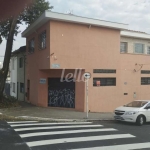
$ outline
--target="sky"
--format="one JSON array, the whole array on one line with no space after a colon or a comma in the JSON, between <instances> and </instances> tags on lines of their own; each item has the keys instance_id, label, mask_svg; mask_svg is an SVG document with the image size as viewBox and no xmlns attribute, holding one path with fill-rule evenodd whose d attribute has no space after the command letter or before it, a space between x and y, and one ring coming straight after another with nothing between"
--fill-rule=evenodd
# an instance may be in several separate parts
<instances>
[{"instance_id":1,"label":"sky","mask_svg":"<svg viewBox=\"0 0 150 150\"><path fill-rule=\"evenodd\" d=\"M65 13L66 14L70 12L74 14L75 15L92 18L122 23L129 24L129 29L134 30L150 33L150 0L46 0L49 1L52 6L54 6L53 12ZM24 46L26 42L25 43L25 38L22 38L20 33L15 39L13 46L13 50L15 50L22 46ZM5 52L6 42L4 39L4 41L0 46L0 61L4 60L3 59L4 54ZM27 27L24 23L21 27L20 25L20 32L24 31Z\"/></svg>"}]
</instances>

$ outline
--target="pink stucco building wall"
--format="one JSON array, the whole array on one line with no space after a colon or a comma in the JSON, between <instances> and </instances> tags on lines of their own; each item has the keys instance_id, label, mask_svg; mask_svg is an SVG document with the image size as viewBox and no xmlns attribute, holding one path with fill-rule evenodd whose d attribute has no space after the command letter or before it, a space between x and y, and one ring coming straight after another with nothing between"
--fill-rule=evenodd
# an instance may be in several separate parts
<instances>
[{"instance_id":1,"label":"pink stucco building wall","mask_svg":"<svg viewBox=\"0 0 150 150\"><path fill-rule=\"evenodd\" d=\"M76 69L82 69L81 76L86 72L90 72L92 76L89 82L89 112L112 112L115 108L119 106L127 103L135 99L150 99L150 85L141 85L141 77L150 77L150 75L142 75L140 69L140 64L150 64L150 56L142 54L140 55L128 53L124 54L120 54L120 43L121 39L120 30L104 27L89 26L87 25L68 22L52 20L46 23L40 27L33 33L27 36L27 47L28 49L28 41L33 38L35 38L35 52L29 55L27 50L26 79L26 84L29 79L30 81L30 87L27 86L26 91L29 92L29 98L27 98L30 102L36 105L44 107L48 107L48 78L60 78L62 74L62 70L65 69L65 76L69 73L74 73ZM75 83L75 110L80 111L86 111L85 89L85 82L81 81ZM93 78L97 77L116 78L116 86L101 86L97 87L93 86ZM42 50L38 50L38 35L46 29L46 49ZM115 69L117 73L113 74L107 74L93 73L93 69ZM146 70L150 70L149 65L143 65L142 69ZM45 84L40 84L40 79L42 78L47 79ZM58 64L60 68L53 68L53 64ZM136 97L134 97L134 92L136 92ZM124 95L125 92L128 95ZM136 71L135 73L134 68Z\"/></svg>"}]
</instances>

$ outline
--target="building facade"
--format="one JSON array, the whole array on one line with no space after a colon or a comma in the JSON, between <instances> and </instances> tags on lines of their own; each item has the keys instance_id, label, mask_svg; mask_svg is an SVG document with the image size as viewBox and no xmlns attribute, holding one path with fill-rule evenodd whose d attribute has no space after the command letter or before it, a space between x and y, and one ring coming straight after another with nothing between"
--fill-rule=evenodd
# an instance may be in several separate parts
<instances>
[{"instance_id":1,"label":"building facade","mask_svg":"<svg viewBox=\"0 0 150 150\"><path fill-rule=\"evenodd\" d=\"M88 107L88 111L93 112L112 112L116 107L127 103L135 99L150 99L150 93L148 95L149 85L141 85L142 76L143 77L147 76L141 74L139 69L148 70L148 66L144 65L141 69L142 64L146 64L150 63L150 56L145 53L139 54L132 53L133 51L132 47L134 40L142 40L148 44L147 40L150 39L150 36L146 34L139 37L136 36L130 37L127 33L128 26L124 24L115 23L69 15L54 13L47 11L44 14L22 33L22 36L27 38L27 48L26 53L27 57L26 76L26 84L27 100L36 105L44 107L61 107L69 109L74 109L78 111L86 111L86 83L83 76L85 72L89 72L92 75L88 82L88 94L89 100ZM140 51L141 45L136 44L136 51ZM147 39L143 38L142 36L147 36ZM128 47L125 52L124 47Z\"/></svg>"},{"instance_id":2,"label":"building facade","mask_svg":"<svg viewBox=\"0 0 150 150\"><path fill-rule=\"evenodd\" d=\"M10 86L10 95L17 98L18 100L23 101L25 100L25 83L24 85L25 77L25 57L26 47L24 46L22 47L21 47L17 50L13 52L12 51L12 55L10 63L10 77L11 81Z\"/></svg>"}]
</instances>

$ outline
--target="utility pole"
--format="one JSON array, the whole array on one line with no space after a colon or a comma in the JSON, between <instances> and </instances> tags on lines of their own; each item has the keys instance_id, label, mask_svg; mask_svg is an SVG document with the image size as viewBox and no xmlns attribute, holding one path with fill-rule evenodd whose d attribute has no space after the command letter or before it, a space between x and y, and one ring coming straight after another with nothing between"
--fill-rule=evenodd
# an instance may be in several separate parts
<instances>
[{"instance_id":1,"label":"utility pole","mask_svg":"<svg viewBox=\"0 0 150 150\"><path fill-rule=\"evenodd\" d=\"M88 113L89 111L89 105L88 92L89 91L88 88L88 82L91 77L91 74L87 72L87 73L84 74L84 78L86 79L86 114L87 112L86 116L87 120L89 117Z\"/></svg>"}]
</instances>

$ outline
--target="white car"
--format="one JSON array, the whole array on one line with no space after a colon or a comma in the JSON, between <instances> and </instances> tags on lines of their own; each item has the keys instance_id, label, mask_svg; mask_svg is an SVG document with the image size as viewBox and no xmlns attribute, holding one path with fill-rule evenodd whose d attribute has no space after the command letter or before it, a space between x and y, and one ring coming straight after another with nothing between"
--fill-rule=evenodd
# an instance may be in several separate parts
<instances>
[{"instance_id":1,"label":"white car","mask_svg":"<svg viewBox=\"0 0 150 150\"><path fill-rule=\"evenodd\" d=\"M138 125L142 125L146 122L150 122L150 100L138 100L134 101L126 105L116 108L114 112L114 116L115 120L130 122L137 123Z\"/></svg>"}]
</instances>

